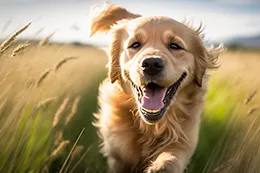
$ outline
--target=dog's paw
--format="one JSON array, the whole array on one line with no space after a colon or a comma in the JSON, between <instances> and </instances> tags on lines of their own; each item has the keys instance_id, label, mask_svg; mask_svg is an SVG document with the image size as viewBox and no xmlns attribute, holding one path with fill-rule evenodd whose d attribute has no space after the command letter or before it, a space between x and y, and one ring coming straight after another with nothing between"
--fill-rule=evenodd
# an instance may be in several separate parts
<instances>
[{"instance_id":1,"label":"dog's paw","mask_svg":"<svg viewBox=\"0 0 260 173\"><path fill-rule=\"evenodd\" d=\"M158 163L154 162L152 166L148 168L147 173L175 173L174 169L171 164L167 163Z\"/></svg>"}]
</instances>

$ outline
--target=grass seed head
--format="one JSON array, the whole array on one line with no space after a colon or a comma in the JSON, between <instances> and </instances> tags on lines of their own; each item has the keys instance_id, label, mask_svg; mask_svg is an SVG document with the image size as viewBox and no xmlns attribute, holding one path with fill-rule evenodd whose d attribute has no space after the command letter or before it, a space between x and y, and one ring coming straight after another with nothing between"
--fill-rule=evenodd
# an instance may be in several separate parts
<instances>
[{"instance_id":1,"label":"grass seed head","mask_svg":"<svg viewBox=\"0 0 260 173\"><path fill-rule=\"evenodd\" d=\"M67 125L76 113L77 111L78 104L80 100L81 97L79 96L77 97L76 97L73 103L70 114L68 115L65 121L65 125Z\"/></svg>"},{"instance_id":2,"label":"grass seed head","mask_svg":"<svg viewBox=\"0 0 260 173\"><path fill-rule=\"evenodd\" d=\"M28 28L31 24L32 23L29 23L17 31L6 40L0 45L0 54L1 56L4 52L5 51L9 48L19 34L20 34Z\"/></svg>"},{"instance_id":3,"label":"grass seed head","mask_svg":"<svg viewBox=\"0 0 260 173\"><path fill-rule=\"evenodd\" d=\"M55 147L58 146L63 139L63 132L61 131L57 131L54 137L55 138L54 145Z\"/></svg>"},{"instance_id":4,"label":"grass seed head","mask_svg":"<svg viewBox=\"0 0 260 173\"><path fill-rule=\"evenodd\" d=\"M26 49L30 44L26 43L27 44L24 44L17 46L14 50L11 55L11 57L14 57Z\"/></svg>"},{"instance_id":5,"label":"grass seed head","mask_svg":"<svg viewBox=\"0 0 260 173\"><path fill-rule=\"evenodd\" d=\"M47 166L51 163L62 154L64 150L70 142L69 140L65 140L67 141L62 141L58 146L46 159L43 164L43 168Z\"/></svg>"},{"instance_id":6,"label":"grass seed head","mask_svg":"<svg viewBox=\"0 0 260 173\"><path fill-rule=\"evenodd\" d=\"M245 103L245 104L249 104L256 94L257 92L257 90L255 90L246 98Z\"/></svg>"},{"instance_id":7,"label":"grass seed head","mask_svg":"<svg viewBox=\"0 0 260 173\"><path fill-rule=\"evenodd\" d=\"M37 109L45 107L49 105L55 100L58 98L56 97L50 97L48 98L43 100L38 103L36 107Z\"/></svg>"},{"instance_id":8,"label":"grass seed head","mask_svg":"<svg viewBox=\"0 0 260 173\"><path fill-rule=\"evenodd\" d=\"M51 69L46 69L41 75L37 81L35 85L35 87L38 87L49 74L51 71Z\"/></svg>"},{"instance_id":9,"label":"grass seed head","mask_svg":"<svg viewBox=\"0 0 260 173\"><path fill-rule=\"evenodd\" d=\"M247 116L249 116L255 113L259 108L258 107L254 107L252 108L248 111Z\"/></svg>"},{"instance_id":10,"label":"grass seed head","mask_svg":"<svg viewBox=\"0 0 260 173\"><path fill-rule=\"evenodd\" d=\"M56 64L55 65L53 69L55 70L53 71L56 71L63 65L70 60L79 58L77 57L66 57L62 59Z\"/></svg>"},{"instance_id":11,"label":"grass seed head","mask_svg":"<svg viewBox=\"0 0 260 173\"><path fill-rule=\"evenodd\" d=\"M54 32L50 34L39 42L39 46L43 46L48 44L50 39L51 39L51 37L56 33Z\"/></svg>"},{"instance_id":12,"label":"grass seed head","mask_svg":"<svg viewBox=\"0 0 260 173\"><path fill-rule=\"evenodd\" d=\"M69 101L69 98L68 97L64 99L61 105L55 114L54 117L52 125L53 128L60 122L61 116L65 109Z\"/></svg>"}]
</instances>

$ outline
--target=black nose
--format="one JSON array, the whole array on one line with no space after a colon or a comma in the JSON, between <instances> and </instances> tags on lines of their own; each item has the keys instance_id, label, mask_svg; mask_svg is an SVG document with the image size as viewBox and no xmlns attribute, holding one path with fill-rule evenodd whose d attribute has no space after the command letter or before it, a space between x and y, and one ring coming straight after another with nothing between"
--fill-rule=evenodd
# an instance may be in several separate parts
<instances>
[{"instance_id":1,"label":"black nose","mask_svg":"<svg viewBox=\"0 0 260 173\"><path fill-rule=\"evenodd\" d=\"M164 68L164 63L162 59L158 58L148 58L144 60L143 60L142 64L143 72L149 75L155 75L161 72Z\"/></svg>"}]
</instances>

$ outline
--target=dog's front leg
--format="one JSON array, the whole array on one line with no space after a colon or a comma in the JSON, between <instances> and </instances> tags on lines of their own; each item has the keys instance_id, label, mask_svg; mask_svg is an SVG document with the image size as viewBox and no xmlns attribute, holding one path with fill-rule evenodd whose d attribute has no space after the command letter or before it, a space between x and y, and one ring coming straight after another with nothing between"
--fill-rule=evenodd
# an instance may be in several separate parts
<instances>
[{"instance_id":1,"label":"dog's front leg","mask_svg":"<svg viewBox=\"0 0 260 173\"><path fill-rule=\"evenodd\" d=\"M185 151L180 151L180 150L175 153L176 152L165 152L161 153L147 170L147 173L183 173L187 163L188 163L189 157Z\"/></svg>"}]
</instances>

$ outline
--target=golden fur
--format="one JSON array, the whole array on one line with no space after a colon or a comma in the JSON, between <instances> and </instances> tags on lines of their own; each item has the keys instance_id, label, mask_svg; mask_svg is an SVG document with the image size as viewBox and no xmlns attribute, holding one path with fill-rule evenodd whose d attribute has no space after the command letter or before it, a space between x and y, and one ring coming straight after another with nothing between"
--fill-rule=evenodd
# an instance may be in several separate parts
<instances>
[{"instance_id":1,"label":"golden fur","mask_svg":"<svg viewBox=\"0 0 260 173\"><path fill-rule=\"evenodd\" d=\"M142 172L157 173L182 173L186 167L197 145L200 120L200 116L203 106L204 98L207 88L207 77L206 73L207 69L216 68L217 58L223 47L206 49L201 38L201 29L196 30L172 19L165 17L144 17L138 14L133 14L118 6L109 4L93 17L91 25L91 36L97 32L105 32L110 31L113 36L110 46L108 67L109 69L109 77L100 85L99 101L100 111L95 115L97 119L95 126L99 129L99 134L102 140L102 153L108 158L109 170L112 173ZM185 71L189 74L181 85L162 119L154 123L149 123L140 115L136 98L131 87L131 80L139 86L145 85L147 81L140 68L140 63L146 56L156 56L162 58L165 63L165 71L162 77L157 80L160 85L169 86L176 81L182 72ZM185 49L178 51L169 51L164 44L169 39L181 45ZM140 40L144 43L141 49L137 51L127 48L135 40Z\"/></svg>"}]
</instances>

